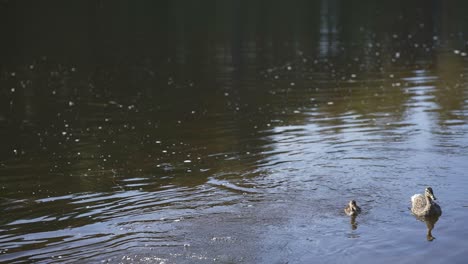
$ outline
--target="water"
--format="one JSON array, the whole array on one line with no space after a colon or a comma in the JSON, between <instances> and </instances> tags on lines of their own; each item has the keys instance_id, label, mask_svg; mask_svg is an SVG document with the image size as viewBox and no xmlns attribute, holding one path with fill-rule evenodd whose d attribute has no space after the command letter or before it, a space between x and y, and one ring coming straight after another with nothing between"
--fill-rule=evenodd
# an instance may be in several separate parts
<instances>
[{"instance_id":1,"label":"water","mask_svg":"<svg viewBox=\"0 0 468 264\"><path fill-rule=\"evenodd\" d=\"M376 258L383 263L463 263L468 254L464 241L468 233L464 223L468 213L467 179L468 137L468 63L466 53L465 2L399 3L352 3L345 1L298 1L293 3L244 1L206 2L196 5L182 1L160 2L103 1L62 5L60 1L3 1L0 10L4 37L0 81L0 209L0 262L76 263L374 263ZM409 211L411 195L423 192L426 186L432 186L444 213L432 228L433 241L427 235L430 225L415 218ZM355 219L348 218L342 210L350 199L356 199L364 212Z\"/></svg>"}]
</instances>

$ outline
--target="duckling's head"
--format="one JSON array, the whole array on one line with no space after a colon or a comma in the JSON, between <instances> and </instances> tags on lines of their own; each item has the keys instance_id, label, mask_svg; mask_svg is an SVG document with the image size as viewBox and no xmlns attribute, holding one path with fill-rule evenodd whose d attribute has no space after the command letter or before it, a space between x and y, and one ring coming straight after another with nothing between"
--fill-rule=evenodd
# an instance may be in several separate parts
<instances>
[{"instance_id":1,"label":"duckling's head","mask_svg":"<svg viewBox=\"0 0 468 264\"><path fill-rule=\"evenodd\" d=\"M357 204L355 200L351 200L349 203L349 208L350 206L351 210L355 212L356 210L357 212Z\"/></svg>"},{"instance_id":2,"label":"duckling's head","mask_svg":"<svg viewBox=\"0 0 468 264\"><path fill-rule=\"evenodd\" d=\"M431 187L427 187L425 190L425 196L426 196L432 199L432 200L436 200L436 198L433 193L433 191Z\"/></svg>"}]
</instances>

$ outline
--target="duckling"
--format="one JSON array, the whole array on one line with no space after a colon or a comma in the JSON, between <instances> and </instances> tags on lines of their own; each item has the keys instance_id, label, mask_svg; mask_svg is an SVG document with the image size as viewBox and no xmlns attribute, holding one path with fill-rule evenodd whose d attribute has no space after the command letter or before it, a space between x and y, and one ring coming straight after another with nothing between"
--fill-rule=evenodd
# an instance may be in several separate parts
<instances>
[{"instance_id":1,"label":"duckling","mask_svg":"<svg viewBox=\"0 0 468 264\"><path fill-rule=\"evenodd\" d=\"M416 194L411 197L412 205L412 206L411 210L413 214L419 217L438 216L442 215L442 211L439 205L435 202L436 198L433 193L433 191L431 187L427 187L424 194Z\"/></svg>"},{"instance_id":2,"label":"duckling","mask_svg":"<svg viewBox=\"0 0 468 264\"><path fill-rule=\"evenodd\" d=\"M344 209L345 213L350 216L355 216L361 212L361 208L358 206L355 200L351 200L348 204Z\"/></svg>"}]
</instances>

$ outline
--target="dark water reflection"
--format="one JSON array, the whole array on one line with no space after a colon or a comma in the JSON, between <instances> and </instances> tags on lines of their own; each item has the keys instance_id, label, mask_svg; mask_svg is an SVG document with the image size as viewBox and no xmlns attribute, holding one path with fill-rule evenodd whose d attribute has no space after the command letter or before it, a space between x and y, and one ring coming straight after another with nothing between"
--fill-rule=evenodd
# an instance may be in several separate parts
<instances>
[{"instance_id":1,"label":"dark water reflection","mask_svg":"<svg viewBox=\"0 0 468 264\"><path fill-rule=\"evenodd\" d=\"M434 229L435 225L437 222L439 218L439 216L430 216L432 217L427 217L420 219L420 220L426 224L427 230L427 234L426 236L428 241L432 241L436 238L432 235L432 230Z\"/></svg>"},{"instance_id":2,"label":"dark water reflection","mask_svg":"<svg viewBox=\"0 0 468 264\"><path fill-rule=\"evenodd\" d=\"M0 1L0 25L4 41L0 42L0 209L0 262L28 261L49 263L142 262L181 263L234 262L257 263L333 263L356 262L373 263L377 257L383 262L463 262L468 255L464 241L468 233L464 223L468 213L467 179L468 137L468 88L466 3L459 1L390 1L378 4L373 1L220 1L66 1L5 1ZM408 210L411 196L429 184L436 190L445 215L423 226ZM354 219L344 215L343 208L350 199L356 199L364 211Z\"/></svg>"}]
</instances>

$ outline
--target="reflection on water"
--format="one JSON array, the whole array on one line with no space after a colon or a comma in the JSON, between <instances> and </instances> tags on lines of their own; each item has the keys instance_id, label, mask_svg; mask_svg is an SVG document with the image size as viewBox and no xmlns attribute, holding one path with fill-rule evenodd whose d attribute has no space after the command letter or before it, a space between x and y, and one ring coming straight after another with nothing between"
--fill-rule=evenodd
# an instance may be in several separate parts
<instances>
[{"instance_id":1,"label":"reflection on water","mask_svg":"<svg viewBox=\"0 0 468 264\"><path fill-rule=\"evenodd\" d=\"M430 217L426 217L418 219L420 220L426 224L427 230L426 236L427 240L428 241L432 241L436 238L432 235L432 230L434 229L435 223L439 220L439 216L434 216Z\"/></svg>"},{"instance_id":2,"label":"reflection on water","mask_svg":"<svg viewBox=\"0 0 468 264\"><path fill-rule=\"evenodd\" d=\"M384 3L339 1L206 1L199 3L188 1L80 1L69 3L53 1L0 1L0 24L5 40L0 43L0 186L0 262L82 263L109 262L155 262L178 263L235 262L260 263L286 262L309 263L373 262L377 256L382 262L400 262L398 256L408 256L408 262L420 262L444 256L444 262L462 262L468 254L462 242L468 234L463 225L467 206L468 108L465 1ZM413 190L429 185L436 186L446 204L431 248L420 241L420 226L407 210L407 199ZM366 210L358 219L343 215L342 205L355 197ZM426 220L428 241L438 219Z\"/></svg>"},{"instance_id":3,"label":"reflection on water","mask_svg":"<svg viewBox=\"0 0 468 264\"><path fill-rule=\"evenodd\" d=\"M350 216L350 220L351 228L352 230L356 230L358 226L358 224L356 220L356 217L358 216L354 215L352 216Z\"/></svg>"}]
</instances>

